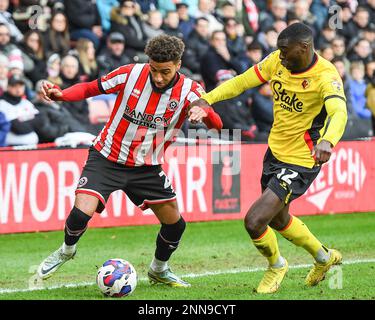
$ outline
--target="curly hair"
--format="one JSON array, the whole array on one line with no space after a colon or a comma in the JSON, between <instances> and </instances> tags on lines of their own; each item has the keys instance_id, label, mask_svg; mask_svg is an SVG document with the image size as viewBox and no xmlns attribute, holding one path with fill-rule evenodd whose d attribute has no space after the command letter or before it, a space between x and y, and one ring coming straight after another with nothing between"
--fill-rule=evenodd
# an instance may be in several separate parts
<instances>
[{"instance_id":1,"label":"curly hair","mask_svg":"<svg viewBox=\"0 0 375 320\"><path fill-rule=\"evenodd\" d=\"M174 36L163 34L149 40L145 48L145 52L148 57L152 60L158 62L170 62L168 61L178 62L182 57L184 50L185 46L182 40Z\"/></svg>"}]
</instances>

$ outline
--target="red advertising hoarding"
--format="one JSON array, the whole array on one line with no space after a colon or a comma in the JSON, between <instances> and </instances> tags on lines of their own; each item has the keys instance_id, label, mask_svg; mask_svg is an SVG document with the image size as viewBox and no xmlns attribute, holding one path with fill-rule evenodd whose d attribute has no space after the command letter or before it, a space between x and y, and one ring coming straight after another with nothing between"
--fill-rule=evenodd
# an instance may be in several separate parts
<instances>
[{"instance_id":1,"label":"red advertising hoarding","mask_svg":"<svg viewBox=\"0 0 375 320\"><path fill-rule=\"evenodd\" d=\"M249 145L171 146L167 152L164 170L174 186L180 211L187 221L201 221L235 219L243 218L252 203L260 194L260 180L263 156L267 145ZM58 149L50 150L10 151L0 152L0 233L28 232L54 230L61 230L74 202L74 193L82 167L87 157L87 149ZM375 141L368 141L342 142L336 147L329 163L323 166L321 172L305 195L293 202L291 206L291 213L295 215L307 215L346 212L375 211L374 187L375 183L375 162L370 154L375 153ZM90 223L90 227L103 227L150 224L158 222L151 210L142 211L133 205L123 192L117 191L111 195L105 211L100 215L96 215Z\"/></svg>"}]
</instances>

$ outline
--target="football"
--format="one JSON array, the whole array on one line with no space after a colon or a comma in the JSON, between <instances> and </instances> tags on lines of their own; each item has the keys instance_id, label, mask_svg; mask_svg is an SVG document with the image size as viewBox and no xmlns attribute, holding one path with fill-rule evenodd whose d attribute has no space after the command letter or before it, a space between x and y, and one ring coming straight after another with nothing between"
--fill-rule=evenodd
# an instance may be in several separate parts
<instances>
[{"instance_id":1,"label":"football","mask_svg":"<svg viewBox=\"0 0 375 320\"><path fill-rule=\"evenodd\" d=\"M97 285L101 291L105 296L116 297L124 297L129 295L134 292L137 284L137 274L135 269L131 263L123 259L108 259L98 270L96 280Z\"/></svg>"}]
</instances>

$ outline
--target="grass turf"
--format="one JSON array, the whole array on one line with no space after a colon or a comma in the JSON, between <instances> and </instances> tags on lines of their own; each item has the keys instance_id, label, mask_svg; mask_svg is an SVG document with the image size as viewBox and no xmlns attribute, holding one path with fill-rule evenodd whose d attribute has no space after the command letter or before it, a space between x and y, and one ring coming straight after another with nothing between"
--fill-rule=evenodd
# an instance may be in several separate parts
<instances>
[{"instance_id":1,"label":"grass turf","mask_svg":"<svg viewBox=\"0 0 375 320\"><path fill-rule=\"evenodd\" d=\"M309 267L291 268L279 292L273 295L257 295L253 291L262 277L263 271L244 272L244 269L266 267L266 262L253 246L240 220L187 224L187 228L180 246L172 258L170 265L177 274L200 274L219 271L242 272L229 274L207 275L185 279L192 284L192 288L184 289L161 286L150 286L146 280L140 280L134 294L125 299L177 299L181 300L194 299L232 299L236 300L259 299L375 299L375 289L372 285L375 263L369 262L346 264L329 275L326 280L316 287L308 289L303 283ZM135 267L141 279L146 277L148 267L154 251L156 236L159 226L147 226L91 229L83 236L79 244L76 258L66 264L51 278L43 282L48 287L80 283L79 287L62 288L23 292L0 293L0 299L104 299L95 284L96 268L109 258L123 258L129 260ZM32 274L39 263L62 243L63 232L53 232L0 235L1 250L0 261L0 292L5 289L27 289L33 279ZM301 217L312 232L327 246L339 249L342 253L345 261L375 259L375 240L373 236L375 227L375 213L359 213L336 215ZM279 236L279 244L281 252L288 260L290 265L311 264L312 260L308 253ZM342 289L332 289L332 284L340 287L340 275L342 275Z\"/></svg>"}]
</instances>

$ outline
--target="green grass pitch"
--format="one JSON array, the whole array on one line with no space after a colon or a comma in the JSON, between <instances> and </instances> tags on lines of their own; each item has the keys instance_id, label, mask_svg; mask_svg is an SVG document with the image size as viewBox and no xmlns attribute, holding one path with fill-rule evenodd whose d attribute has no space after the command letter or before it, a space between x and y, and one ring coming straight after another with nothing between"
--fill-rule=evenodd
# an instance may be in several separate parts
<instances>
[{"instance_id":1,"label":"green grass pitch","mask_svg":"<svg viewBox=\"0 0 375 320\"><path fill-rule=\"evenodd\" d=\"M107 299L99 291L95 283L96 268L109 258L123 258L129 260L135 267L138 273L139 279L135 292L125 299L154 300L165 299L180 300L195 299L240 300L271 299L375 299L374 275L375 271L375 213L359 213L301 217L315 235L327 246L339 249L343 253L344 264L330 272L326 279L316 287L310 289L304 285L304 279L313 261L309 254L302 249L296 247L278 235L281 254L287 258L291 267L278 293L271 295L259 295L253 292L262 277L266 262L253 246L240 220L197 223L188 223L181 245L172 257L170 264L174 271L192 284L192 288L172 288L160 285L151 286L146 279L147 270L155 249L155 238L159 228L157 225L147 226L89 229L79 243L76 258L68 262L51 278L43 282L44 289L34 290L40 284L35 284L33 273L38 265L44 258L61 245L63 238L63 231L52 232L0 235L0 300L11 299Z\"/></svg>"}]
</instances>

